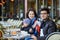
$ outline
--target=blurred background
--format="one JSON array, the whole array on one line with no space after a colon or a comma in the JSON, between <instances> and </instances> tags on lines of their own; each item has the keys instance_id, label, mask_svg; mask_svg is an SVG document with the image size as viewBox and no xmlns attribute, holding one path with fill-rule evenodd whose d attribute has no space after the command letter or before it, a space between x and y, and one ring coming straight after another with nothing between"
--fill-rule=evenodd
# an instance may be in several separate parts
<instances>
[{"instance_id":1,"label":"blurred background","mask_svg":"<svg viewBox=\"0 0 60 40\"><path fill-rule=\"evenodd\" d=\"M39 9L45 7L49 8L50 10L50 16L52 19L59 18L60 16L60 0L0 0L0 20L7 20L9 18L18 19L22 19L26 17L26 13L29 8L34 8L36 11L38 15L39 13Z\"/></svg>"},{"instance_id":2,"label":"blurred background","mask_svg":"<svg viewBox=\"0 0 60 40\"><path fill-rule=\"evenodd\" d=\"M22 21L24 18L26 18L26 14L29 8L34 8L36 10L36 12L39 15L39 9L43 8L43 7L46 7L49 8L50 11L50 17L56 24L57 25L57 31L60 32L60 0L0 0L0 38L3 39L3 35L4 37L8 37L9 36L10 37L11 35L10 35L11 30L14 31L13 33L14 35L16 34L17 35L17 33L14 30L18 30L19 33L20 33L21 30L20 29L22 25ZM20 34L18 34L18 35L20 35ZM10 40L12 40L11 38ZM6 31L9 30L9 31ZM9 35L7 36L7 35ZM15 34L14 33L15 33ZM6 35L5 34L6 34ZM17 37L17 36L16 36ZM19 36L20 37L20 36ZM11 37L12 38L12 37ZM7 39L6 39L7 40Z\"/></svg>"}]
</instances>

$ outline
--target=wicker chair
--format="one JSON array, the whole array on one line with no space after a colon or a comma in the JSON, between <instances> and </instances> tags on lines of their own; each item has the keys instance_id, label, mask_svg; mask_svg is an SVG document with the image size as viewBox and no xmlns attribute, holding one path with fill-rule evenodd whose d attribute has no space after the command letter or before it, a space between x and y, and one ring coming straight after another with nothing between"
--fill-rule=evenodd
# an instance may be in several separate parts
<instances>
[{"instance_id":1,"label":"wicker chair","mask_svg":"<svg viewBox=\"0 0 60 40\"><path fill-rule=\"evenodd\" d=\"M0 32L0 40L4 39L1 37L3 37L3 33L1 29Z\"/></svg>"},{"instance_id":2,"label":"wicker chair","mask_svg":"<svg viewBox=\"0 0 60 40\"><path fill-rule=\"evenodd\" d=\"M47 38L44 40L60 40L60 32L54 32L50 34L49 34Z\"/></svg>"},{"instance_id":3,"label":"wicker chair","mask_svg":"<svg viewBox=\"0 0 60 40\"><path fill-rule=\"evenodd\" d=\"M0 25L0 40L2 40L2 34L3 36L2 27L3 27L1 23Z\"/></svg>"}]
</instances>

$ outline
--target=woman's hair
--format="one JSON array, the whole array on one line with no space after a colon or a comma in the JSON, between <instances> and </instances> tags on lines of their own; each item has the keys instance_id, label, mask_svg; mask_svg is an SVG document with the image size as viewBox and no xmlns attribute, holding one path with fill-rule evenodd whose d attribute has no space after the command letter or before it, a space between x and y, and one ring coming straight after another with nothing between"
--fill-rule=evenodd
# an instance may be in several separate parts
<instances>
[{"instance_id":1,"label":"woman's hair","mask_svg":"<svg viewBox=\"0 0 60 40\"><path fill-rule=\"evenodd\" d=\"M29 18L29 16L28 15L30 11L33 11L36 18L37 16L36 11L32 8L30 8L27 12L26 17Z\"/></svg>"}]
</instances>

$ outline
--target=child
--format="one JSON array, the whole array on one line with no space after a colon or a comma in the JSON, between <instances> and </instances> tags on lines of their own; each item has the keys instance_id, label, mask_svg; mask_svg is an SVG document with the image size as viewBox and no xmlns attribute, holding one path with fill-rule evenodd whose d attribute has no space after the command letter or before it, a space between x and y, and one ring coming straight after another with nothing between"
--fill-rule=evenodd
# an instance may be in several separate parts
<instances>
[{"instance_id":1,"label":"child","mask_svg":"<svg viewBox=\"0 0 60 40\"><path fill-rule=\"evenodd\" d=\"M23 26L21 27L26 27L30 24L30 20L27 18L28 19L24 19L23 22Z\"/></svg>"},{"instance_id":2,"label":"child","mask_svg":"<svg viewBox=\"0 0 60 40\"><path fill-rule=\"evenodd\" d=\"M27 18L23 20L22 30L27 31L31 28L29 27L30 21L30 19Z\"/></svg>"},{"instance_id":3,"label":"child","mask_svg":"<svg viewBox=\"0 0 60 40\"><path fill-rule=\"evenodd\" d=\"M37 27L41 25L40 24L38 21L35 21L35 22L32 26L31 28L30 21L31 23L30 19L27 18L23 20L22 30L27 31L31 34L32 32L33 34L33 29L35 29L36 27L37 31L39 30L40 32L40 27Z\"/></svg>"}]
</instances>

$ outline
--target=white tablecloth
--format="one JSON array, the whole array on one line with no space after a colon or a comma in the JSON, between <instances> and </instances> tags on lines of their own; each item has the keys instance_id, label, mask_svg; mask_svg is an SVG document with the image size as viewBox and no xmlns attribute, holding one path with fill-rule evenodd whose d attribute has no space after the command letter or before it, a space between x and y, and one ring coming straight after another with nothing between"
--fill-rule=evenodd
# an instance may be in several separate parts
<instances>
[{"instance_id":1,"label":"white tablecloth","mask_svg":"<svg viewBox=\"0 0 60 40\"><path fill-rule=\"evenodd\" d=\"M1 23L4 28L12 26L11 24L5 21L0 21L0 25Z\"/></svg>"},{"instance_id":2,"label":"white tablecloth","mask_svg":"<svg viewBox=\"0 0 60 40\"><path fill-rule=\"evenodd\" d=\"M10 38L15 39L19 39L23 38L27 36L30 36L30 34L26 33L28 32L22 31L18 34L16 35L8 35L8 37L5 33L3 36L3 38Z\"/></svg>"}]
</instances>

